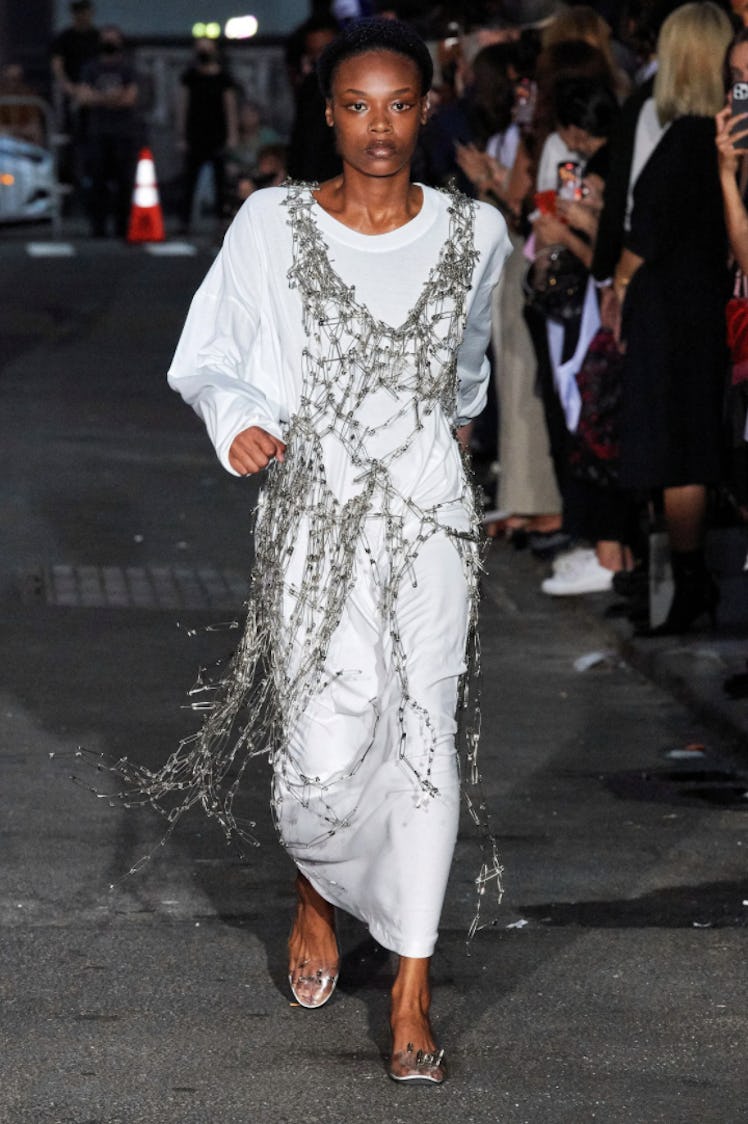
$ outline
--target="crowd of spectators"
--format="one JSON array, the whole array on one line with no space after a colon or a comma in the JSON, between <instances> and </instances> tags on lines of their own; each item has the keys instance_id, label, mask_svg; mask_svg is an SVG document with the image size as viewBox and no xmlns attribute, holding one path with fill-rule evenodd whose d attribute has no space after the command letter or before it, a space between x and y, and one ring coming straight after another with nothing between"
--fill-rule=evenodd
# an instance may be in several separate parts
<instances>
[{"instance_id":1,"label":"crowd of spectators","mask_svg":"<svg viewBox=\"0 0 748 1124\"><path fill-rule=\"evenodd\" d=\"M679 633L716 614L720 589L705 560L705 534L710 521L748 522L746 456L746 374L748 370L748 311L745 315L743 368L729 360L725 313L734 283L748 264L748 218L745 211L746 163L736 152L730 88L748 62L748 4L640 2L603 12L603 5L545 5L546 19L526 20L499 15L463 37L455 68L437 92L436 108L424 132L419 177L438 186L455 179L461 188L503 210L515 246L497 295L493 353L498 421L497 494L488 530L548 558L549 572L541 587L550 596L576 596L616 589L623 599L620 607L646 636ZM651 533L666 534L675 590L667 617L653 629L648 620L648 554ZM481 418L473 442L477 455L491 430ZM515 13L541 6L515 4Z\"/></svg>"}]
</instances>

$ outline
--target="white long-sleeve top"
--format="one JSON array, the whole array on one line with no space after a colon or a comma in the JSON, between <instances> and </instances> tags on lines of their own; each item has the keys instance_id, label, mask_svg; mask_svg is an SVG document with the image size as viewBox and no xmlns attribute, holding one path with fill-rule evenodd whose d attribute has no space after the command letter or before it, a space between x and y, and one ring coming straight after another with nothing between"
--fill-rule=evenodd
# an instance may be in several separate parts
<instances>
[{"instance_id":1,"label":"white long-sleeve top","mask_svg":"<svg viewBox=\"0 0 748 1124\"><path fill-rule=\"evenodd\" d=\"M269 188L254 193L239 211L225 238L223 247L194 298L168 374L169 382L202 417L222 465L232 473L227 456L236 434L255 425L281 439L298 405L305 340L300 292L289 287L287 274L292 262L292 244L284 188ZM423 205L417 216L398 229L381 235L364 235L340 223L315 203L314 216L325 241L333 268L347 285L355 284L357 297L377 319L398 327L413 307L449 233L448 195L423 186ZM466 326L458 354L458 401L454 425L460 425L479 414L485 403L489 366L485 353L489 341L491 293L511 248L503 217L491 206L477 202L474 237L478 256L468 297Z\"/></svg>"}]
</instances>

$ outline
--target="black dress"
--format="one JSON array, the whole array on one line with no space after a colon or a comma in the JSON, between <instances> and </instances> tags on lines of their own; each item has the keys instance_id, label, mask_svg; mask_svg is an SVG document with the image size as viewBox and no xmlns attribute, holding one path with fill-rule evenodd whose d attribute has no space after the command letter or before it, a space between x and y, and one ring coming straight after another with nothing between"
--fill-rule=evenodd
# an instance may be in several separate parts
<instances>
[{"instance_id":1,"label":"black dress","mask_svg":"<svg viewBox=\"0 0 748 1124\"><path fill-rule=\"evenodd\" d=\"M721 472L722 411L726 382L725 304L729 294L726 235L716 159L714 122L711 118L688 116L676 120L664 135L636 181L631 227L625 246L645 260L629 285L623 312L623 334L628 347L624 366L621 429L621 485L644 489L716 482Z\"/></svg>"}]
</instances>

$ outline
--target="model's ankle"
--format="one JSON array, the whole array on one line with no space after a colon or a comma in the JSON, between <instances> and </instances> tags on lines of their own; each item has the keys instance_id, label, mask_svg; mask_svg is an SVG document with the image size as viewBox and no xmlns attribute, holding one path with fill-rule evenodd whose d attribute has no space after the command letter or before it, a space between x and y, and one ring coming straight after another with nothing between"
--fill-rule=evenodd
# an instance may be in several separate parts
<instances>
[{"instance_id":1,"label":"model's ankle","mask_svg":"<svg viewBox=\"0 0 748 1124\"><path fill-rule=\"evenodd\" d=\"M321 896L311 883L300 871L296 877L295 884L298 903L305 910L310 911L332 929L335 925L335 915L334 906Z\"/></svg>"}]
</instances>

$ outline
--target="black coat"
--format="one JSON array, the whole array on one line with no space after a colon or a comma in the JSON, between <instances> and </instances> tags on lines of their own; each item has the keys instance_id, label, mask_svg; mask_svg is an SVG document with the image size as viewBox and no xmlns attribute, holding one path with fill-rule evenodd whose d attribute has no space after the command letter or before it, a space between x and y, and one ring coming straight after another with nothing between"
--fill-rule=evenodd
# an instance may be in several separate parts
<instances>
[{"instance_id":1,"label":"black coat","mask_svg":"<svg viewBox=\"0 0 748 1124\"><path fill-rule=\"evenodd\" d=\"M666 131L640 174L634 190L634 207L625 246L645 260L629 285L623 312L623 333L628 345L624 365L621 431L621 484L642 488L712 483L719 478L721 465L722 409L728 371L725 336L725 306L730 290L725 227L715 148L715 124L712 118L689 116L676 120Z\"/></svg>"}]
</instances>

